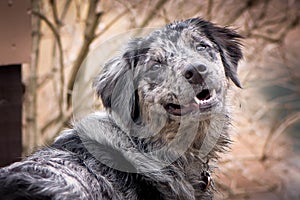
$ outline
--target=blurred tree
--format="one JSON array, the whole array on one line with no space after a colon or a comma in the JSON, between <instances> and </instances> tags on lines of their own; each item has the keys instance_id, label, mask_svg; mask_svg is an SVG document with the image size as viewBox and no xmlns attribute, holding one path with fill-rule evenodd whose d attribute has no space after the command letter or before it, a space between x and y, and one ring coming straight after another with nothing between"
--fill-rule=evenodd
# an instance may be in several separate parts
<instances>
[{"instance_id":1,"label":"blurred tree","mask_svg":"<svg viewBox=\"0 0 300 200\"><path fill-rule=\"evenodd\" d=\"M24 113L26 121L25 122L26 126L24 131L27 137L22 140L25 140L24 146L26 152L29 147L33 147L37 145L38 136L37 123L37 82L38 76L37 72L39 55L40 36L40 29L41 25L39 17L32 17L32 47L31 60L28 78L28 81L26 85L26 91L25 95L24 108L25 112ZM36 0L32 0L32 12L39 12L40 8L40 1Z\"/></svg>"}]
</instances>

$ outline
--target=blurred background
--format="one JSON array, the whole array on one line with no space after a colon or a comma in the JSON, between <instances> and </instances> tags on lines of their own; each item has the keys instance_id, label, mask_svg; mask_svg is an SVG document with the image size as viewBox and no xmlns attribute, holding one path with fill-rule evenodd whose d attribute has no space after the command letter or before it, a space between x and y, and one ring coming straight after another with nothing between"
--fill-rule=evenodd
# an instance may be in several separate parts
<instances>
[{"instance_id":1,"label":"blurred background","mask_svg":"<svg viewBox=\"0 0 300 200\"><path fill-rule=\"evenodd\" d=\"M153 27L158 27L176 20L185 19L198 16L222 26L227 26L234 29L244 36L243 45L244 58L239 64L239 76L244 89L235 88L232 84L231 92L233 119L232 137L233 141L231 150L226 154L222 155L214 179L218 199L242 200L246 199L261 200L292 200L300 199L300 86L300 0L198 0L124 0L34 0L28 1L30 6L26 11L31 18L31 38L30 61L22 65L23 100L22 139L22 149L23 155L27 155L39 146L50 144L54 137L62 130L69 126L73 118L72 111L72 92L78 71L86 56L101 43L114 36L134 28ZM6 1L12 5L14 1Z\"/></svg>"}]
</instances>

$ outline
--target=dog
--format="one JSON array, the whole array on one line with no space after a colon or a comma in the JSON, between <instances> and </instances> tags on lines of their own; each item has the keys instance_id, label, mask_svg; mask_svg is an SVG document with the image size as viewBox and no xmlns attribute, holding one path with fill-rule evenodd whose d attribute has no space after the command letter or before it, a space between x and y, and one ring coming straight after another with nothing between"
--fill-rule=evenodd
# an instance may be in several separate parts
<instances>
[{"instance_id":1,"label":"dog","mask_svg":"<svg viewBox=\"0 0 300 200\"><path fill-rule=\"evenodd\" d=\"M230 113L228 108L227 91L232 82L238 87L242 87L237 75L238 62L242 58L241 43L242 37L236 32L226 27L220 27L201 18L193 18L174 22L154 31L143 37L138 37L130 40L122 52L106 63L100 74L94 81L94 88L102 101L105 111L91 114L74 123L73 128L65 131L48 147L44 147L23 160L0 170L0 198L6 199L81 199L171 200L212 200L215 189L211 175L213 171L211 162L215 163L220 153L226 151L230 142L229 132L230 122Z\"/></svg>"}]
</instances>

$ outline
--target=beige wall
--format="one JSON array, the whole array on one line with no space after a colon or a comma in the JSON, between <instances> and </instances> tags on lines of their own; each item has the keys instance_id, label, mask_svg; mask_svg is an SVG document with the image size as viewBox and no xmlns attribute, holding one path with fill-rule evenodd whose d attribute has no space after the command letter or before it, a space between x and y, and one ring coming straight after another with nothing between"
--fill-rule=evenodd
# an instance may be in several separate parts
<instances>
[{"instance_id":1,"label":"beige wall","mask_svg":"<svg viewBox=\"0 0 300 200\"><path fill-rule=\"evenodd\" d=\"M29 14L30 6L30 0L1 0L0 3L0 65L5 65L23 63L27 63L30 61L31 41L31 19Z\"/></svg>"}]
</instances>

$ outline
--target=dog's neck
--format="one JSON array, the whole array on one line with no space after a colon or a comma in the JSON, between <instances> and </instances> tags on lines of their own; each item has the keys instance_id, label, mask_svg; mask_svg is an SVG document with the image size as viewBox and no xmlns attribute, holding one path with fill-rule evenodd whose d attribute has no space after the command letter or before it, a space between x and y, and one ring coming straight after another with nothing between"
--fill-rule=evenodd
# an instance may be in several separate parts
<instances>
[{"instance_id":1,"label":"dog's neck","mask_svg":"<svg viewBox=\"0 0 300 200\"><path fill-rule=\"evenodd\" d=\"M168 187L170 191L170 197L165 199L174 199L174 194L177 199L194 199L197 194L202 195L204 190L210 193L209 184L209 169L208 161L212 156L209 154L203 157L199 153L199 149L195 143L192 149L188 148L186 152L177 151L173 148L156 149L156 152L148 146L147 149L143 142L137 138L131 137L117 126L108 115L103 114L94 114L89 116L81 122L77 123L74 128L80 136L82 141L86 148L95 158L101 162L107 161L107 157L113 156L108 162L104 164L118 170L141 174L152 183L158 187ZM158 188L158 190L165 191L165 188ZM154 184L159 182L165 184ZM198 148L197 152L194 148Z\"/></svg>"}]
</instances>

